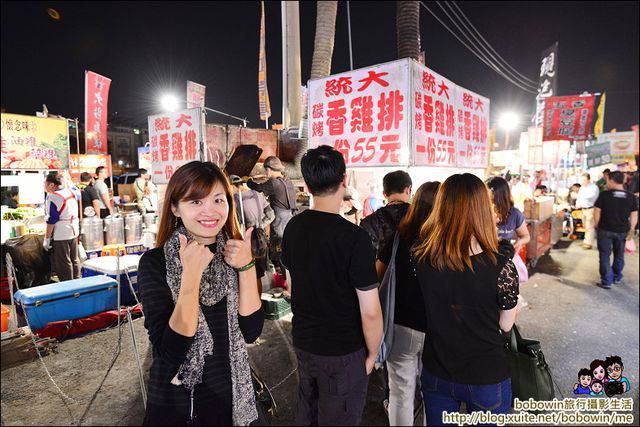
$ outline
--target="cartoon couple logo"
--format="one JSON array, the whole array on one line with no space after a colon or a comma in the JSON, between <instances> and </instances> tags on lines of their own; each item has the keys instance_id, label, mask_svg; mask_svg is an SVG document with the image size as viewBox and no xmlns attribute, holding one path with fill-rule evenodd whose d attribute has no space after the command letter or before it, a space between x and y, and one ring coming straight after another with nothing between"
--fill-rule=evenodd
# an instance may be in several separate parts
<instances>
[{"instance_id":1,"label":"cartoon couple logo","mask_svg":"<svg viewBox=\"0 0 640 427\"><path fill-rule=\"evenodd\" d=\"M601 396L605 395L609 397L628 392L631 388L629 380L623 375L624 367L622 360L620 356L610 356L603 360L596 359L592 361L589 368L583 368L578 373L578 383L574 384L574 394L579 395Z\"/></svg>"}]
</instances>

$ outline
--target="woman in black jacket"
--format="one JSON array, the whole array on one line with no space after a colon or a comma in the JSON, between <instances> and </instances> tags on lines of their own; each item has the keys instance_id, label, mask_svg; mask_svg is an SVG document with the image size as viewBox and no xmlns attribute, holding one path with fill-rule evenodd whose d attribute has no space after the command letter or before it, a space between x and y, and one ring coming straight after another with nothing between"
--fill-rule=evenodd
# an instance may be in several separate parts
<instances>
[{"instance_id":1,"label":"woman in black jacket","mask_svg":"<svg viewBox=\"0 0 640 427\"><path fill-rule=\"evenodd\" d=\"M264 318L259 297L250 243L251 228L241 237L229 183L223 172L215 164L195 161L180 167L168 182L156 246L141 258L138 271L138 281L145 314L145 323L153 348L153 358L148 387L148 400L144 425L184 425L196 422L203 425L247 425L257 419L254 392L245 342L255 341L261 332Z\"/></svg>"}]
</instances>

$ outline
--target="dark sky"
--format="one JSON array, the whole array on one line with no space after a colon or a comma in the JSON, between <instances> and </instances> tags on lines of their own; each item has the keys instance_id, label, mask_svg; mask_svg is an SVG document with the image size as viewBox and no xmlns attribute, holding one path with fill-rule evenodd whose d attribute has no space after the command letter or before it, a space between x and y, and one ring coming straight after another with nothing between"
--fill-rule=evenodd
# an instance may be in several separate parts
<instances>
[{"instance_id":1,"label":"dark sky","mask_svg":"<svg viewBox=\"0 0 640 427\"><path fill-rule=\"evenodd\" d=\"M158 97L169 89L183 99L187 79L207 85L206 105L250 120L251 127L263 127L258 118L257 78L260 2L2 2L2 80L1 104L8 112L32 114L46 103L51 113L82 118L84 97L84 69L92 70L112 79L109 110L144 124L146 115L158 112ZM536 81L541 51L559 40L559 95L567 95L590 91L608 91L604 130L615 128L623 130L638 122L639 2L609 2L458 2L472 22L497 51L522 73ZM513 110L531 114L534 109L534 97L512 85L482 63L457 41L425 10L421 8L421 38L428 66L456 83L492 99L492 121L503 110ZM396 59L395 2L351 1L351 10L354 62L356 68ZM271 97L272 123L281 121L281 56L280 1L266 5L267 28L268 87ZM310 72L315 26L315 2L301 2L302 78L305 83ZM346 2L339 3L332 73L344 72L349 69L346 11ZM47 13L47 7L54 7L62 18L56 22ZM209 116L208 121L224 122L224 118ZM429 2L433 10L440 11L435 3Z\"/></svg>"}]
</instances>

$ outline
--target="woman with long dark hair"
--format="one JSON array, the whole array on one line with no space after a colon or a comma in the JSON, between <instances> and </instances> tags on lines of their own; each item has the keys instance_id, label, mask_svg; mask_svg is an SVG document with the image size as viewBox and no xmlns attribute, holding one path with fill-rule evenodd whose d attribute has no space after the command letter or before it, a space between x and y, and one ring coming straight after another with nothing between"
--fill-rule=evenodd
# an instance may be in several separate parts
<instances>
[{"instance_id":1,"label":"woman with long dark hair","mask_svg":"<svg viewBox=\"0 0 640 427\"><path fill-rule=\"evenodd\" d=\"M148 386L148 400L144 425L184 425L196 422L202 425L247 425L258 418L248 356L245 343L255 341L262 331L263 318L250 242L251 228L242 237L235 212L230 184L222 171L214 163L194 161L179 168L168 183L161 215L156 248L149 251L141 258L138 271L138 281L145 314L145 323L153 349L153 359Z\"/></svg>"},{"instance_id":2,"label":"woman with long dark hair","mask_svg":"<svg viewBox=\"0 0 640 427\"><path fill-rule=\"evenodd\" d=\"M421 185L417 190L407 213L398 226L398 245L395 258L396 277L393 343L387 362L387 367L389 378L389 422L391 426L406 425L413 425L414 413L414 400L416 385L416 372L418 371L424 342L426 326L425 313L422 295L415 272L415 266L411 258L410 249L417 240L420 229L432 211L434 201L440 182L428 182ZM376 266L380 280L384 277L385 272L391 261L394 239L388 239L379 252Z\"/></svg>"},{"instance_id":3,"label":"woman with long dark hair","mask_svg":"<svg viewBox=\"0 0 640 427\"><path fill-rule=\"evenodd\" d=\"M518 276L513 262L498 252L498 241L489 190L479 178L471 174L457 174L451 176L440 186L432 212L420 231L419 242L413 253L417 263L416 270L425 305L427 327L423 355L422 389L425 402L427 425L441 425L443 411L457 412L464 401L468 411L490 411L497 414L507 413L511 405L511 381L500 330L507 332L511 330L517 314Z\"/></svg>"},{"instance_id":4,"label":"woman with long dark hair","mask_svg":"<svg viewBox=\"0 0 640 427\"><path fill-rule=\"evenodd\" d=\"M498 216L498 236L500 239L515 240L514 247L516 254L525 245L530 241L530 234L528 230L524 215L519 209L515 208L508 182L503 177L493 177L487 181L487 185L491 191L495 210Z\"/></svg>"}]
</instances>

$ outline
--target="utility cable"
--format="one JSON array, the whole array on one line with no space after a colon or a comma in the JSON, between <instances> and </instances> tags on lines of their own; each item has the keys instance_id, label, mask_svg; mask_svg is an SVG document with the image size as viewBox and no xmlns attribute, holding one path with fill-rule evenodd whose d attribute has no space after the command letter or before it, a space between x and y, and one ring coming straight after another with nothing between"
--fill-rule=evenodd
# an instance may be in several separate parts
<instances>
[{"instance_id":1,"label":"utility cable","mask_svg":"<svg viewBox=\"0 0 640 427\"><path fill-rule=\"evenodd\" d=\"M520 84L534 90L538 87L527 82L524 82L515 75L507 70L501 65L492 61L487 54L483 53L482 51L469 36L458 24L457 20L452 17L446 9L439 2L435 2L438 6L446 15L449 19L455 26L458 30L484 59L490 63L495 71L500 71L519 81Z\"/></svg>"},{"instance_id":2,"label":"utility cable","mask_svg":"<svg viewBox=\"0 0 640 427\"><path fill-rule=\"evenodd\" d=\"M516 74L521 77L521 79L533 84L533 85L537 87L539 83L529 78L525 75L519 72L506 61L493 47L482 35L472 23L466 15L455 1L448 2L451 9L450 3L454 5L464 19L471 27L489 49L510 69Z\"/></svg>"},{"instance_id":3,"label":"utility cable","mask_svg":"<svg viewBox=\"0 0 640 427\"><path fill-rule=\"evenodd\" d=\"M499 74L514 85L526 92L534 94L537 94L537 92L530 89L521 85L499 70L495 69L492 65L479 55L465 42L453 31L422 1L419 3L446 29L461 43L477 57L490 68L497 72Z\"/></svg>"}]
</instances>

